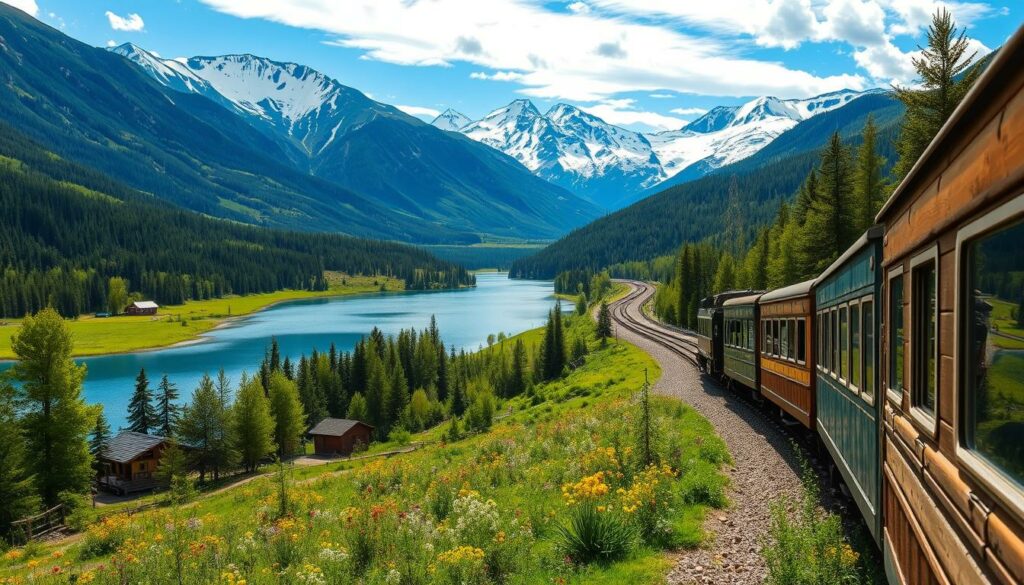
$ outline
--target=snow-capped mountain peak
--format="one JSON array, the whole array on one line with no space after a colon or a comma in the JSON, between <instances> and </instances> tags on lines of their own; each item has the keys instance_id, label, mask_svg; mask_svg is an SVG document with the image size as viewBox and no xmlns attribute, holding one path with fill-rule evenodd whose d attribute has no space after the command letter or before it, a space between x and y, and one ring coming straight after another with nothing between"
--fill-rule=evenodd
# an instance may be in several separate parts
<instances>
[{"instance_id":1,"label":"snow-capped mountain peak","mask_svg":"<svg viewBox=\"0 0 1024 585\"><path fill-rule=\"evenodd\" d=\"M473 121L469 117L451 108L448 108L431 122L431 125L446 131L457 131Z\"/></svg>"}]
</instances>

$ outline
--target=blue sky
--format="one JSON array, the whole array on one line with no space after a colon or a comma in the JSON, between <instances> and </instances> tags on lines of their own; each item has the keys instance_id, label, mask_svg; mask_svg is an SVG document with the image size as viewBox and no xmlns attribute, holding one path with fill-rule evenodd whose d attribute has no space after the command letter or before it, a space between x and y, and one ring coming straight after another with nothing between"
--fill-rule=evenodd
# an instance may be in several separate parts
<instances>
[{"instance_id":1,"label":"blue sky","mask_svg":"<svg viewBox=\"0 0 1024 585\"><path fill-rule=\"evenodd\" d=\"M861 89L914 80L910 61L936 6L948 7L981 54L999 46L1021 25L1024 6L1019 0L996 2L934 2L930 0L574 0L570 1L500 0L8 0L76 39L97 46L131 41L164 57L249 53L308 65L372 96L427 118L449 106L475 119L519 97L530 97L542 111L560 101L576 104L610 122L641 130L674 129L713 106L736 104L756 96L805 97L843 88Z\"/></svg>"}]
</instances>

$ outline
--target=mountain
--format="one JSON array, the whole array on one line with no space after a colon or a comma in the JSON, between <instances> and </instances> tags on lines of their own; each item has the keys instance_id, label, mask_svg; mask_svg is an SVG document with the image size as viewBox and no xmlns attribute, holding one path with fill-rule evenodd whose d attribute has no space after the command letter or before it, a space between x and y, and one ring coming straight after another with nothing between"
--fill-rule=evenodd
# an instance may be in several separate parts
<instances>
[{"instance_id":1,"label":"mountain","mask_svg":"<svg viewBox=\"0 0 1024 585\"><path fill-rule=\"evenodd\" d=\"M749 157L801 122L843 106L862 96L874 93L845 90L805 99L782 100L774 97L760 97L739 106L718 106L680 129L651 134L642 134L612 125L595 116L569 104L558 104L543 114L528 100L520 99L467 125L461 118L454 124L449 123L448 112L435 120L435 125L453 129L512 156L538 176L613 210L673 185L698 178L719 168Z\"/></svg>"},{"instance_id":2,"label":"mountain","mask_svg":"<svg viewBox=\"0 0 1024 585\"><path fill-rule=\"evenodd\" d=\"M469 124L472 120L467 116L450 108L448 108L431 122L431 125L443 130L454 132Z\"/></svg>"},{"instance_id":3,"label":"mountain","mask_svg":"<svg viewBox=\"0 0 1024 585\"><path fill-rule=\"evenodd\" d=\"M482 119L461 127L460 133L512 156L538 176L580 195L606 208L616 208L622 196L655 183L663 177L660 166L647 139L643 135L607 123L599 118L568 104L558 104L542 115L530 100L520 99L490 113Z\"/></svg>"},{"instance_id":4,"label":"mountain","mask_svg":"<svg viewBox=\"0 0 1024 585\"><path fill-rule=\"evenodd\" d=\"M596 207L547 182L537 178L512 159L454 133L442 131L387 104L374 101L361 92L300 64L278 62L251 54L164 59L128 43L111 50L134 63L155 80L173 91L200 95L225 108L278 145L295 168L352 191L392 211L398 217L422 219L444 231L505 238L552 239L600 214Z\"/></svg>"},{"instance_id":5,"label":"mountain","mask_svg":"<svg viewBox=\"0 0 1024 585\"><path fill-rule=\"evenodd\" d=\"M706 175L661 191L575 231L534 255L514 261L511 276L522 278L551 278L560 272L572 269L598 270L616 263L647 260L674 252L681 243L700 240L722 232L727 225L739 225L739 231L752 230L773 218L781 202L791 198L808 173L819 161L820 150L833 132L839 132L847 143L855 145L868 115L873 115L878 129L877 148L890 167L896 157L893 145L902 115L902 106L885 94L874 93L800 122L757 153L743 160L710 171ZM714 120L705 120L706 127L726 128L730 122L724 116Z\"/></svg>"}]
</instances>

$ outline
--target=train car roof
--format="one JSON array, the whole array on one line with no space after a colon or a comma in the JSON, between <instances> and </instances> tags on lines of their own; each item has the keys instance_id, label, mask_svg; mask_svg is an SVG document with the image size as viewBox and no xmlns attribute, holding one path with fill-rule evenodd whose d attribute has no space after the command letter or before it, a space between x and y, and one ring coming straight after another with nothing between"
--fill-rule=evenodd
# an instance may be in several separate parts
<instances>
[{"instance_id":1,"label":"train car roof","mask_svg":"<svg viewBox=\"0 0 1024 585\"><path fill-rule=\"evenodd\" d=\"M816 287L835 272L841 268L847 261L862 250L869 242L880 239L884 232L884 226L876 225L870 228L836 260L822 273L812 282L812 287Z\"/></svg>"},{"instance_id":2,"label":"train car roof","mask_svg":"<svg viewBox=\"0 0 1024 585\"><path fill-rule=\"evenodd\" d=\"M809 296L813 287L815 279L805 281L770 291L761 296L760 303L780 301Z\"/></svg>"},{"instance_id":3,"label":"train car roof","mask_svg":"<svg viewBox=\"0 0 1024 585\"><path fill-rule=\"evenodd\" d=\"M1024 69L1020 66L1024 61L1024 26L1021 26L1000 49L952 114L929 144L927 148L876 215L876 222L883 223L891 210L903 199L923 186L919 184L928 179L927 170L936 164L940 164L947 159L956 141L975 134L970 129L986 116L991 114L984 105L1004 91L1009 80L1019 77Z\"/></svg>"},{"instance_id":4,"label":"train car roof","mask_svg":"<svg viewBox=\"0 0 1024 585\"><path fill-rule=\"evenodd\" d=\"M758 293L750 295L729 299L722 306L729 307L756 303L763 293Z\"/></svg>"}]
</instances>

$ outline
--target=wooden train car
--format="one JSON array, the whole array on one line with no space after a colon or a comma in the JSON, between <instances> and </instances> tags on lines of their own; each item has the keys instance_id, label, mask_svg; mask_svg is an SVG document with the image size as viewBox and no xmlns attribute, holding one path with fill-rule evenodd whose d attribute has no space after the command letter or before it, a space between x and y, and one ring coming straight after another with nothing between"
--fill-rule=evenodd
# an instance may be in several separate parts
<instances>
[{"instance_id":1,"label":"wooden train car","mask_svg":"<svg viewBox=\"0 0 1024 585\"><path fill-rule=\"evenodd\" d=\"M733 298L723 303L723 372L733 385L739 384L756 392L759 387L759 372L757 355L759 347L758 322L758 307L757 303L760 293Z\"/></svg>"},{"instance_id":2,"label":"wooden train car","mask_svg":"<svg viewBox=\"0 0 1024 585\"><path fill-rule=\"evenodd\" d=\"M723 371L723 303L727 300L752 294L751 290L729 291L704 298L698 310L696 335L698 343L698 363L702 370L716 377L721 376Z\"/></svg>"},{"instance_id":3,"label":"wooden train car","mask_svg":"<svg viewBox=\"0 0 1024 585\"><path fill-rule=\"evenodd\" d=\"M815 379L814 370L814 354L811 342L814 310L812 291L813 279L766 293L758 300L760 315L760 389L763 396L808 428L814 428Z\"/></svg>"},{"instance_id":4,"label":"wooden train car","mask_svg":"<svg viewBox=\"0 0 1024 585\"><path fill-rule=\"evenodd\" d=\"M1024 331L1022 314L1024 271L1024 35L1020 30L1004 46L877 216L886 228L883 256L886 321L882 359L884 394L884 559L890 581L902 583L1024 583Z\"/></svg>"},{"instance_id":5,"label":"wooden train car","mask_svg":"<svg viewBox=\"0 0 1024 585\"><path fill-rule=\"evenodd\" d=\"M880 490L880 402L877 398L878 378L877 363L880 320L878 308L882 228L876 226L867 231L814 282L816 313L815 319L816 373L816 424L819 436L830 454L876 542L881 542Z\"/></svg>"}]
</instances>

